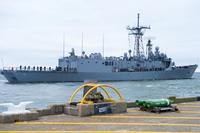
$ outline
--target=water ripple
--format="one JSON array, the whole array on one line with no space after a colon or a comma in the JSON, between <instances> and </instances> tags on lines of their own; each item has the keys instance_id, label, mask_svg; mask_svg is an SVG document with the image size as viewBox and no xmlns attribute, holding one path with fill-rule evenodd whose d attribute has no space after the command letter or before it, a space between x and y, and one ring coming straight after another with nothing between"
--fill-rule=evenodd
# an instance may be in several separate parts
<instances>
[{"instance_id":1,"label":"water ripple","mask_svg":"<svg viewBox=\"0 0 200 133\"><path fill-rule=\"evenodd\" d=\"M81 83L61 83L27 84L8 84L6 80L0 75L0 103L7 102L11 102L17 104L23 101L34 101L31 107L43 108L50 104L57 103L66 103L73 92L77 87L81 85ZM193 79L183 80L171 80L149 81L137 81L115 82L105 82L117 87L124 96L128 101L133 101L137 99L163 98L166 98L170 96L183 97L196 96L200 96L200 73L195 73ZM0 113L5 108L0 107ZM79 97L82 95L80 93Z\"/></svg>"}]
</instances>

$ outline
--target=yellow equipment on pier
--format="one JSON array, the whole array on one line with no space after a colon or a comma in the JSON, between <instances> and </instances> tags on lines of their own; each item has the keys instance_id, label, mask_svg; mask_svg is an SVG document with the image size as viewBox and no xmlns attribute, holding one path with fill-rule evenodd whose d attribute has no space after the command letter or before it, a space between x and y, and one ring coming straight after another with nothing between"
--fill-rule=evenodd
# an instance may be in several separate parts
<instances>
[{"instance_id":1,"label":"yellow equipment on pier","mask_svg":"<svg viewBox=\"0 0 200 133\"><path fill-rule=\"evenodd\" d=\"M68 114L80 116L85 116L98 114L117 113L126 112L127 106L126 107L126 102L125 100L118 90L114 87L110 85L104 84L87 83L87 84L82 85L76 89L70 98L70 99L66 107L65 108L65 113ZM83 97L77 102L74 101L75 97L81 92L82 89L83 91ZM118 99L116 98L117 97L113 98L110 93L117 95ZM100 90L104 93L98 92L96 91ZM111 92L108 90L112 90Z\"/></svg>"}]
</instances>

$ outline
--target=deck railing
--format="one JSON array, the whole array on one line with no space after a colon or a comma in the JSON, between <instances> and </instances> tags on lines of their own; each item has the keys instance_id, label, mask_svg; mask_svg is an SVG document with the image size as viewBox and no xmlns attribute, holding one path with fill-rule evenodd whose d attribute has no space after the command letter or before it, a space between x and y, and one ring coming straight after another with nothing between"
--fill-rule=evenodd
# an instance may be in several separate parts
<instances>
[{"instance_id":1,"label":"deck railing","mask_svg":"<svg viewBox=\"0 0 200 133\"><path fill-rule=\"evenodd\" d=\"M23 71L55 71L55 68L49 67L45 67L39 66L41 67L35 67L26 66L22 67L3 67L3 70L7 70L20 71L20 70Z\"/></svg>"},{"instance_id":2,"label":"deck railing","mask_svg":"<svg viewBox=\"0 0 200 133\"><path fill-rule=\"evenodd\" d=\"M19 67L3 67L3 70L19 71L49 71L47 72L52 71L57 71L72 72L77 72L77 69L75 68L65 68L57 67L55 68L49 67L35 66L37 67L33 66L34 67L28 66L22 66L24 67L21 66Z\"/></svg>"}]
</instances>

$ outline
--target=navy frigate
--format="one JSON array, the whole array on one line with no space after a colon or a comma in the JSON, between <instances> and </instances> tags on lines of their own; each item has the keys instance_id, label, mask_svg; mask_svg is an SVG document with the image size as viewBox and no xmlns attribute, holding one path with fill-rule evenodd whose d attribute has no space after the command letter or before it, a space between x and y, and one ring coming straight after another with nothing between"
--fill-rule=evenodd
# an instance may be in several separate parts
<instances>
[{"instance_id":1,"label":"navy frigate","mask_svg":"<svg viewBox=\"0 0 200 133\"><path fill-rule=\"evenodd\" d=\"M166 54L160 52L159 47L155 47L155 50L153 50L153 46L150 39L146 42L146 52L144 52L143 41L144 30L150 29L150 27L144 26L140 26L139 19L139 13L137 19L137 25L134 27L127 27L129 37L134 37L134 48L132 51L131 49L122 56L118 57L104 57L99 53L92 53L88 56L83 50L80 56L76 55L75 51L73 48L69 56L64 56L58 60L58 65L56 68L37 66L29 67L31 66L21 66L17 68L4 68L1 72L10 83L25 83L48 82L75 82L87 80L108 81L127 81L150 80L160 80L183 79L187 79L191 78L197 67L197 65L177 66L175 64Z\"/></svg>"}]
</instances>

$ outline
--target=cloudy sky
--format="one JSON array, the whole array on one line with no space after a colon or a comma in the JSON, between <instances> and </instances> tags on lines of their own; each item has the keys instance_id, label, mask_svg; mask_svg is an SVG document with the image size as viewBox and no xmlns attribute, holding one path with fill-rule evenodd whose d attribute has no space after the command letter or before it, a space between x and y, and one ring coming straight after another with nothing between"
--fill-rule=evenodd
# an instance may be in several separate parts
<instances>
[{"instance_id":1,"label":"cloudy sky","mask_svg":"<svg viewBox=\"0 0 200 133\"><path fill-rule=\"evenodd\" d=\"M84 33L84 50L87 54L91 52L102 52L102 36L104 33L105 43L105 56L120 56L132 46L129 45L126 27L129 25L133 26L136 25L136 19L137 13L141 13L141 21L142 25L151 26L151 30L146 31L144 43L145 45L148 37L153 38L152 42L155 46L159 46L161 50L174 60L177 65L198 64L200 63L200 10L200 0L114 0L0 0L0 58L1 60L0 67L7 66L32 65L55 66L57 65L57 59L62 57L62 51L63 33L65 33L66 55L71 51L71 48L75 48L76 53L80 55L81 49L81 34Z\"/></svg>"}]
</instances>

